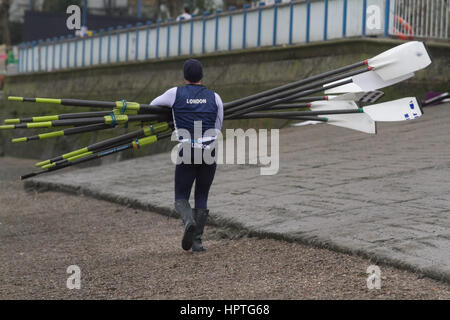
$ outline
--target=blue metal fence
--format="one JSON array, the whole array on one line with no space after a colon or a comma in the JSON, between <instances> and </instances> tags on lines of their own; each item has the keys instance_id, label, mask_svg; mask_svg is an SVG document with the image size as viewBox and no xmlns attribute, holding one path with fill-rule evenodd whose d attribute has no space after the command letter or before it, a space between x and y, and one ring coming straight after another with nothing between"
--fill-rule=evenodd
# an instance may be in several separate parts
<instances>
[{"instance_id":1,"label":"blue metal fence","mask_svg":"<svg viewBox=\"0 0 450 320\"><path fill-rule=\"evenodd\" d=\"M262 1L254 9L247 6L240 10L233 8L225 12L218 11L213 14L206 12L189 20L174 21L170 20L165 23L159 20L155 23L147 22L144 26L140 23L135 26L128 25L124 28L120 26L115 29L100 30L87 38L62 37L57 39L21 44L19 48L19 72L35 72L84 67L96 65L191 55L198 55L221 51L239 50L267 46L276 46L305 43L350 37L373 36L394 36L402 37L409 25L412 30L406 37L418 36L448 39L448 0L319 0L283 2L276 0L274 5L267 6Z\"/></svg>"}]
</instances>

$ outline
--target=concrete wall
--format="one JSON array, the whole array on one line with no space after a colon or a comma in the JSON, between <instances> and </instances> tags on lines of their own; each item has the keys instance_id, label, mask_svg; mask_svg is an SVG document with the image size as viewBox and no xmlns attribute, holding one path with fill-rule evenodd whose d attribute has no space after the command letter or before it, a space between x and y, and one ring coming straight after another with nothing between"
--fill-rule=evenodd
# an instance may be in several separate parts
<instances>
[{"instance_id":1,"label":"concrete wall","mask_svg":"<svg viewBox=\"0 0 450 320\"><path fill-rule=\"evenodd\" d=\"M81 111L80 109L38 104L8 102L4 99L10 95L34 97L77 98L81 99L120 100L135 101L148 104L156 95L171 87L183 84L182 66L186 56L162 61L156 60L146 62L121 64L55 72L12 76L7 78L3 101L0 101L0 119L67 112ZM369 58L402 42L393 40L358 39L350 39L298 46L267 48L220 54L213 54L199 57L205 68L204 84L219 93L225 102L282 84L323 72ZM433 64L425 70L416 73L415 77L408 81L386 89L387 99L391 99L404 96L417 96L422 99L426 91L448 90L450 57L450 43L426 43L433 58ZM12 144L8 141L12 136L12 132L0 131L0 154L36 158L45 158L81 147L91 142L116 134L118 130L109 130L95 134L87 134L42 141L35 141L24 144ZM226 127L281 127L286 125L286 121L253 120L227 123ZM139 154L153 153L168 148L168 144L160 144L139 152ZM35 133L30 130L14 131L14 136L28 136ZM134 152L125 152L122 157L133 156Z\"/></svg>"}]
</instances>

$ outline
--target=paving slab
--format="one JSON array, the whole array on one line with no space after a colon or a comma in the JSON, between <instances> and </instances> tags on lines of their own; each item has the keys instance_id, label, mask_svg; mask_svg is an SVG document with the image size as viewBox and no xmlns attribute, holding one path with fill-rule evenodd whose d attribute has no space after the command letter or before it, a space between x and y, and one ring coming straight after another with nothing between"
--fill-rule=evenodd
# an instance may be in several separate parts
<instances>
[{"instance_id":1,"label":"paving slab","mask_svg":"<svg viewBox=\"0 0 450 320\"><path fill-rule=\"evenodd\" d=\"M210 195L209 206L213 223L241 229L253 235L299 241L372 258L375 262L386 263L416 271L434 278L450 282L450 103L425 109L423 117L414 121L378 124L378 135L369 135L323 124L312 126L284 129L280 131L280 168L278 174L271 176L262 176L258 165L219 165ZM48 189L80 193L116 202L153 210L165 214L173 214L173 187L174 167L168 154L160 154L101 166L56 173L26 181L25 188Z\"/></svg>"}]
</instances>

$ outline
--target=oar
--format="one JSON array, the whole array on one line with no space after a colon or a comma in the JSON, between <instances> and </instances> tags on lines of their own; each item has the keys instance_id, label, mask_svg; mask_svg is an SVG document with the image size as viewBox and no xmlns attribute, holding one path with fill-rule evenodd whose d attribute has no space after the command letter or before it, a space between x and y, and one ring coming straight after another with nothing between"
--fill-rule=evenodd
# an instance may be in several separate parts
<instances>
[{"instance_id":1,"label":"oar","mask_svg":"<svg viewBox=\"0 0 450 320\"><path fill-rule=\"evenodd\" d=\"M261 111L272 110L299 109L302 108L309 108L313 105L321 104L321 101L327 100L332 102L341 101L352 101L364 104L367 103L373 103L379 100L383 95L384 97L384 92L380 91L370 91L372 92L348 93L337 96L326 96L325 95L326 99L309 99L310 103L300 103L294 104L299 100L303 99L287 101L287 104L279 104L261 109Z\"/></svg>"},{"instance_id":2,"label":"oar","mask_svg":"<svg viewBox=\"0 0 450 320\"><path fill-rule=\"evenodd\" d=\"M159 140L171 137L172 133L168 132L166 133L162 133L139 139L137 139L129 143L124 144L120 146L111 148L97 153L94 153L88 156L69 162L63 164L58 166L51 167L42 171L27 174L20 177L22 181L23 180L42 174L54 171L85 162L101 158L105 156L109 155L129 149L133 148L138 149L149 144L155 143Z\"/></svg>"},{"instance_id":3,"label":"oar","mask_svg":"<svg viewBox=\"0 0 450 320\"><path fill-rule=\"evenodd\" d=\"M78 99L65 99L43 98L31 98L25 97L9 96L8 99L9 101L42 103L55 104L66 106L83 107L104 108L109 109L118 109L123 111L123 114L127 110L132 110L145 112L152 113L166 113L170 111L169 107L163 106L153 106L146 104L140 104L135 102L121 101L110 102L108 101L86 100Z\"/></svg>"},{"instance_id":4,"label":"oar","mask_svg":"<svg viewBox=\"0 0 450 320\"><path fill-rule=\"evenodd\" d=\"M118 147L131 140L126 140L128 141L122 141L110 144L110 145L99 148L94 151L88 151L69 157L68 158L49 163L41 166L41 169L46 169L54 167L63 165L68 162L73 162L79 159L81 159L89 156L95 153L97 153L113 148Z\"/></svg>"},{"instance_id":5,"label":"oar","mask_svg":"<svg viewBox=\"0 0 450 320\"><path fill-rule=\"evenodd\" d=\"M437 96L427 99L426 100L422 102L422 106L429 106L435 104L437 104L448 98L450 96L448 92L446 92L444 93L438 94Z\"/></svg>"},{"instance_id":6,"label":"oar","mask_svg":"<svg viewBox=\"0 0 450 320\"><path fill-rule=\"evenodd\" d=\"M366 65L374 69L373 72L382 80L384 84L392 82L395 83L402 81L401 77L407 77L416 71L420 70L428 66L431 62L430 58L424 44L417 41L411 41L388 50L370 59L332 71L325 73L289 84L240 99L231 102L225 105L226 109L231 109L236 106L241 106L251 101L276 94L283 91L288 90L301 85L325 78L329 76L356 68L361 66ZM375 90L378 88L363 88L363 91ZM331 82L337 80L329 80Z\"/></svg>"},{"instance_id":7,"label":"oar","mask_svg":"<svg viewBox=\"0 0 450 320\"><path fill-rule=\"evenodd\" d=\"M346 66L330 71L303 79L286 84L278 87L257 93L243 98L237 99L224 105L224 109L230 109L233 107L244 104L251 101L278 93L284 91L295 88L308 83L326 78L327 77L331 76L351 70L368 64L367 60Z\"/></svg>"},{"instance_id":8,"label":"oar","mask_svg":"<svg viewBox=\"0 0 450 320\"><path fill-rule=\"evenodd\" d=\"M314 111L282 112L251 113L238 117L243 119L256 118L273 118L288 119L298 117L306 117L315 116L326 119L323 122L333 125L372 134L376 134L376 121L401 121L414 119L420 117L423 113L421 107L416 98L410 97L384 103L376 104L360 108L353 101L321 101L313 102L310 108ZM311 119L309 120L317 121L317 119Z\"/></svg>"},{"instance_id":9,"label":"oar","mask_svg":"<svg viewBox=\"0 0 450 320\"><path fill-rule=\"evenodd\" d=\"M87 118L74 119L49 121L43 122L15 124L11 125L4 125L0 126L0 129L19 129L42 128L49 128L63 126L79 126L93 124L97 124L101 123L106 124L113 126L119 124L123 124L135 121L168 120L168 116L164 116L155 114L143 115L117 115L111 114L110 116Z\"/></svg>"},{"instance_id":10,"label":"oar","mask_svg":"<svg viewBox=\"0 0 450 320\"><path fill-rule=\"evenodd\" d=\"M101 141L83 148L43 161L35 164L39 167L55 162L70 158L87 152L96 151L106 147L109 147L114 144L133 139L153 135L160 132L167 130L172 125L166 122L163 122L155 124L146 126L139 130L138 130Z\"/></svg>"},{"instance_id":11,"label":"oar","mask_svg":"<svg viewBox=\"0 0 450 320\"><path fill-rule=\"evenodd\" d=\"M6 124L18 124L22 123L41 122L60 120L75 119L79 118L100 117L108 115L112 113L112 111L98 111L94 112L89 112L73 113L56 115L42 116L38 116L25 118L5 119L4 122Z\"/></svg>"},{"instance_id":12,"label":"oar","mask_svg":"<svg viewBox=\"0 0 450 320\"><path fill-rule=\"evenodd\" d=\"M279 99L284 99L283 102L307 96L313 93L320 92L324 89L321 87L329 82L335 82L341 80L345 78L349 78L346 83L351 83L351 77L355 75L367 72L371 70L371 67L365 67L365 68L339 75L334 77L330 79L322 80L315 82L306 84L302 86L293 89L287 90L282 91L274 94L257 99L252 100L246 103L240 104L231 108L229 107L225 109L225 114L228 115L233 113L238 114L243 114L248 110L255 106L264 104ZM300 96L292 96L299 93L305 92L315 88L320 89Z\"/></svg>"},{"instance_id":13,"label":"oar","mask_svg":"<svg viewBox=\"0 0 450 320\"><path fill-rule=\"evenodd\" d=\"M413 97L409 97L359 108L356 104L336 104L336 102L331 101L323 102L319 105L310 105L311 111L278 112L251 113L239 116L238 119L262 118L293 117L332 115L352 114L359 113L365 113L375 121L382 122L401 121L414 119L420 117L423 113L417 98ZM336 109L339 107L348 107L345 109ZM328 106L330 109L326 109ZM335 107L335 109L330 108Z\"/></svg>"},{"instance_id":14,"label":"oar","mask_svg":"<svg viewBox=\"0 0 450 320\"><path fill-rule=\"evenodd\" d=\"M384 80L376 73L372 71L366 73L358 75L352 76L350 83L346 82L347 83L342 82L340 86L335 86L339 81L335 82L329 83L324 86L325 94L348 93L356 93L384 88L406 80L414 76L414 73L412 73L400 76L400 77L388 80ZM344 81L351 79L349 78L340 81ZM331 89L330 85L334 85Z\"/></svg>"},{"instance_id":15,"label":"oar","mask_svg":"<svg viewBox=\"0 0 450 320\"><path fill-rule=\"evenodd\" d=\"M279 110L288 109L309 108L311 105L311 103L315 103L321 101L327 100L336 101L353 101L364 104L369 103L374 103L384 96L384 92L380 91L371 91L369 92L348 93L336 96L327 96L309 97L301 98L294 100L287 101L287 104L278 104L274 106L267 107L260 110ZM308 101L310 103L298 103L298 102Z\"/></svg>"}]
</instances>

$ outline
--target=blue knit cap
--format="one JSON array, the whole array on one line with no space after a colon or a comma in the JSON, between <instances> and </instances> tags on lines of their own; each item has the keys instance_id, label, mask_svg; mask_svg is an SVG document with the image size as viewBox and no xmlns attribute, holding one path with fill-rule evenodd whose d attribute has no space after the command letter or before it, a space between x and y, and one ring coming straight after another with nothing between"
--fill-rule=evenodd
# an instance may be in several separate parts
<instances>
[{"instance_id":1,"label":"blue knit cap","mask_svg":"<svg viewBox=\"0 0 450 320\"><path fill-rule=\"evenodd\" d=\"M202 65L199 60L193 59L188 59L184 64L184 78L189 81L195 83L200 81L203 77L203 69Z\"/></svg>"}]
</instances>

